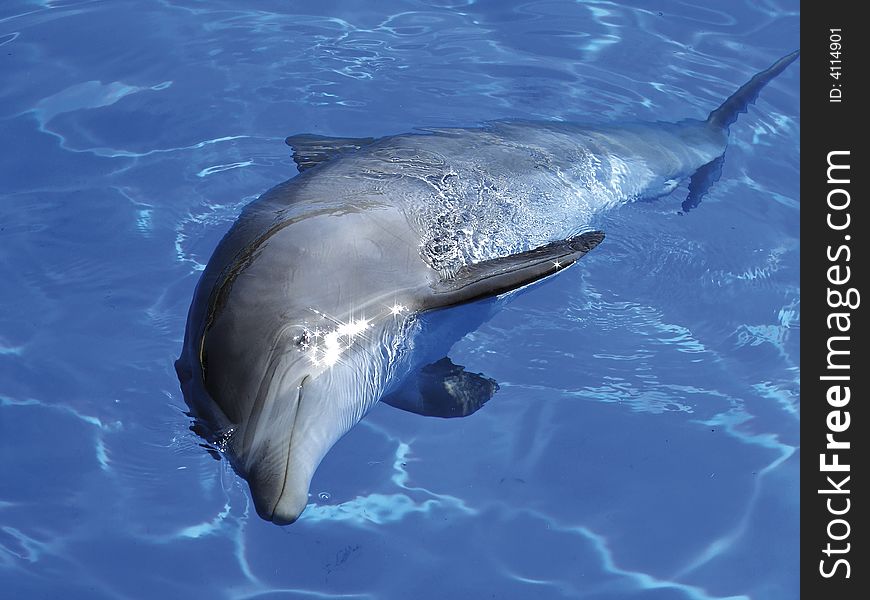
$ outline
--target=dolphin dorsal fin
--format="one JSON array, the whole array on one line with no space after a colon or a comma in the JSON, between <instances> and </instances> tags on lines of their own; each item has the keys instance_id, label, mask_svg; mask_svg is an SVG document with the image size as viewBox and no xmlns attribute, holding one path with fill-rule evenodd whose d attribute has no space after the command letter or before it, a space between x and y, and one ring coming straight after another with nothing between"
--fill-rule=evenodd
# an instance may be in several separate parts
<instances>
[{"instance_id":1,"label":"dolphin dorsal fin","mask_svg":"<svg viewBox=\"0 0 870 600\"><path fill-rule=\"evenodd\" d=\"M374 142L376 138L369 137L365 138L331 137L313 134L297 134L286 138L285 143L293 148L293 159L300 173L340 155L357 150Z\"/></svg>"},{"instance_id":2,"label":"dolphin dorsal fin","mask_svg":"<svg viewBox=\"0 0 870 600\"><path fill-rule=\"evenodd\" d=\"M571 238L550 243L528 251L462 266L454 276L432 284L432 293L423 309L446 307L494 296L512 291L554 274L571 265L597 246L604 238L604 233L600 231L591 231Z\"/></svg>"}]
</instances>

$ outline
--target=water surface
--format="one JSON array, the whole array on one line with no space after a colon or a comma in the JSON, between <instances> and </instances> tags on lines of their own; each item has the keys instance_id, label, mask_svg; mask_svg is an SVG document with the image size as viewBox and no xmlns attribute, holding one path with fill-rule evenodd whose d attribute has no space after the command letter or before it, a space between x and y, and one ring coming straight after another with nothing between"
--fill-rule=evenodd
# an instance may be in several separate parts
<instances>
[{"instance_id":1,"label":"water surface","mask_svg":"<svg viewBox=\"0 0 870 600\"><path fill-rule=\"evenodd\" d=\"M404 2L6 1L0 8L0 281L0 588L8 598L405 598L792 599L798 596L799 292L799 63L788 69L733 128L722 179L696 211L680 215L685 184L666 199L623 206L597 217L608 239L577 266L525 295L453 349L453 360L500 381L501 391L470 419L430 420L380 405L334 448L314 477L310 505L300 522L282 529L256 517L244 482L204 450L191 432L172 363L180 351L186 313L200 269L244 205L296 172L283 137L301 132L346 136L382 136L421 127L470 126L505 117L599 122L701 118L749 77L798 45L798 2L525 2L438 0Z\"/></svg>"}]
</instances>

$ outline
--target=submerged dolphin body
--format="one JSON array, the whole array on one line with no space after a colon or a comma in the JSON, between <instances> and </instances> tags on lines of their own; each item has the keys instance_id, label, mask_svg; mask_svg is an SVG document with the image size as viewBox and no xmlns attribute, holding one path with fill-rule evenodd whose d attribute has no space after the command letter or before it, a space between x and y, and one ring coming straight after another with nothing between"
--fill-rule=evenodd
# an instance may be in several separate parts
<instances>
[{"instance_id":1,"label":"submerged dolphin body","mask_svg":"<svg viewBox=\"0 0 870 600\"><path fill-rule=\"evenodd\" d=\"M247 207L217 247L199 281L189 313L183 349L176 367L187 404L196 420L195 430L224 451L239 474L247 479L259 516L280 524L292 523L306 507L311 476L329 449L380 400L422 414L459 417L477 410L497 390L496 382L455 365L444 355L475 324L453 322L454 306L503 295L555 273L572 264L604 239L601 232L586 232L591 215L630 200L663 196L691 177L684 210L694 207L719 175L730 126L764 86L798 57L797 51L757 75L703 120L607 127L551 122L503 122L476 129L447 129L375 139L340 139L306 135L288 138L301 174L269 191ZM495 304L478 302L477 324L485 319Z\"/></svg>"}]
</instances>

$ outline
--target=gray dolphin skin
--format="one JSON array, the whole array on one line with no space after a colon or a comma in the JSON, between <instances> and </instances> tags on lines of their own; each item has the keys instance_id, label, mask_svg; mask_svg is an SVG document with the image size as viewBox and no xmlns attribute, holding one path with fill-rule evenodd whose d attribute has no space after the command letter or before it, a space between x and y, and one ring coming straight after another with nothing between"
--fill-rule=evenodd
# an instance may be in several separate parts
<instances>
[{"instance_id":1,"label":"gray dolphin skin","mask_svg":"<svg viewBox=\"0 0 870 600\"><path fill-rule=\"evenodd\" d=\"M301 135L288 138L300 173L249 204L215 250L198 283L189 312L183 348L176 367L185 399L196 422L193 429L221 451L248 482L258 515L277 524L293 523L307 506L310 480L324 456L379 400L415 413L446 417L470 415L498 390L497 382L452 363L446 355L453 343L485 320L514 291L562 271L603 241L603 233L589 230L591 216L626 202L668 195L682 180L690 180L684 211L696 207L711 184L718 179L730 127L763 87L799 56L795 51L751 79L704 120L596 127L562 122L495 122L479 128L440 129L370 140Z\"/></svg>"}]
</instances>

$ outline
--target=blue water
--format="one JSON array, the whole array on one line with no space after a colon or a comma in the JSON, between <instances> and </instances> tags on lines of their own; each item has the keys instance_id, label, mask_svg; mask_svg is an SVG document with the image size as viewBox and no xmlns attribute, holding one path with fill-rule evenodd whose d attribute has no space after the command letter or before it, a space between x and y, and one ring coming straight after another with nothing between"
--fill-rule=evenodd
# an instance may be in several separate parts
<instances>
[{"instance_id":1,"label":"blue water","mask_svg":"<svg viewBox=\"0 0 870 600\"><path fill-rule=\"evenodd\" d=\"M244 204L296 172L282 138L300 131L343 136L381 136L427 126L473 126L497 117L592 121L700 119L753 74L798 46L798 2L607 2L418 0L406 2L154 1L3 0L0 14L0 598L408 598L792 599L798 596L799 336L799 62L774 81L733 128L722 179L696 211L679 215L686 185L664 200L622 206L596 218L608 239L575 267L520 297L451 352L454 361L499 380L502 389L481 411L466 419L438 420L379 406L329 453L312 482L311 504L297 524L282 528L257 518L244 481L202 449L191 431L172 364L181 349L186 313L200 270Z\"/></svg>"}]
</instances>

